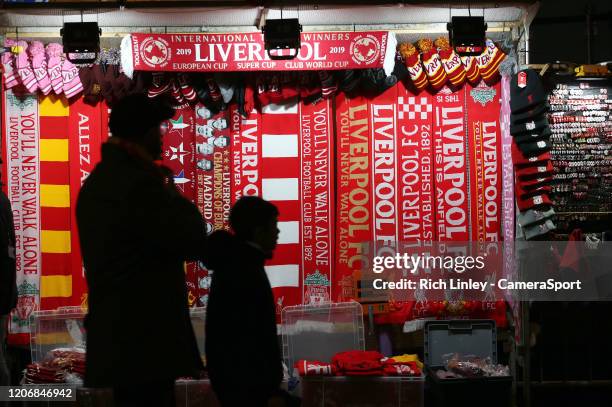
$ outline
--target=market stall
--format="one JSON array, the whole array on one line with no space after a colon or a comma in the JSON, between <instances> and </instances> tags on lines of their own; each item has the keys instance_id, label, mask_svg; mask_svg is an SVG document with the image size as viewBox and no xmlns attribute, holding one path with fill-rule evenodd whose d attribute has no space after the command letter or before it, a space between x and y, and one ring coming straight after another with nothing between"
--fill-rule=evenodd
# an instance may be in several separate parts
<instances>
[{"instance_id":1,"label":"market stall","mask_svg":"<svg viewBox=\"0 0 612 407\"><path fill-rule=\"evenodd\" d=\"M495 338L493 350L481 353L476 343L477 360L453 359L435 363L439 371L462 375L466 371L452 367L467 365L495 383L510 394L509 370L498 366L497 332L513 349L498 359L516 368L516 347L525 342L520 302L492 293L478 299L458 297L428 298L424 291L412 290L403 298L372 292L365 268L369 268L364 242L400 250L416 243L434 247L472 243L502 247L509 260L516 240L540 239L569 228L574 208L567 186L549 186L554 167L568 167L567 149L555 149L557 124L580 121L557 117L567 88L559 85L550 97L551 118L538 108L543 102L517 106L517 69L528 62L529 25L538 7L528 3L510 6L473 8L400 5L384 6L304 6L294 10L254 7L211 9L109 9L55 13L32 9L8 11L0 16L4 44L2 102L2 176L16 218L19 302L10 322L10 340L17 345L40 344L40 332L30 326L30 317L42 318L45 311L74 306L87 310L87 294L73 209L79 188L100 158L99 147L109 136L107 121L114 102L127 94L142 93L172 101L176 114L165 126L163 163L172 170L178 190L198 206L209 230L229 229L228 210L243 195L259 195L279 207L279 247L265 268L274 293L290 388L297 377L307 405L318 405L326 390L346 401L354 386L367 386L389 395L389 404L422 406L425 374L436 375L421 364L430 360L428 354L403 359L396 351L407 348L391 337L389 326L401 326L401 335L422 334L428 320L493 320L461 329ZM74 65L65 57L57 34L63 21L97 21L102 29L102 50L93 64ZM304 27L298 57L290 60L273 60L265 51L260 26L281 15L298 18ZM474 57L458 56L450 45L446 25L452 15L482 14L488 25L486 48ZM81 373L82 352L57 353L64 345L51 337L52 348L37 351L26 378L66 380L66 374ZM206 307L211 272L197 262L185 265L191 307ZM344 308L357 313L350 321L323 321L305 317ZM304 334L321 343L315 355L295 347L296 323ZM67 373L47 366L48 356L69 359ZM594 114L585 121L607 129L610 117ZM609 201L595 199L589 212L608 212ZM506 277L516 273L514 262L507 262L495 272ZM84 346L75 329L69 331L70 349ZM325 339L327 334L356 340L351 344ZM552 206L565 217L558 219L544 213ZM146 307L147 293L137 293ZM599 180L598 188L607 189L607 181ZM438 375L438 381L457 379ZM551 132L542 135L551 120Z\"/></svg>"}]
</instances>

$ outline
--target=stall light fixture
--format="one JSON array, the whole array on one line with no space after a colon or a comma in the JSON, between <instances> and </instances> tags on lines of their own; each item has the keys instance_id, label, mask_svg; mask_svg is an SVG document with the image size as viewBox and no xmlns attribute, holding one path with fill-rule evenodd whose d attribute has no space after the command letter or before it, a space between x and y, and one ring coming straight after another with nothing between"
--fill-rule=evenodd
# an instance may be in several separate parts
<instances>
[{"instance_id":1,"label":"stall light fixture","mask_svg":"<svg viewBox=\"0 0 612 407\"><path fill-rule=\"evenodd\" d=\"M459 55L480 55L485 48L485 34L487 29L487 25L482 16L453 16L450 23L446 24L449 32L449 38L452 46Z\"/></svg>"},{"instance_id":2,"label":"stall light fixture","mask_svg":"<svg viewBox=\"0 0 612 407\"><path fill-rule=\"evenodd\" d=\"M262 29L264 36L264 45L269 57L274 60L288 60L296 58L299 53L301 46L301 37L302 27L299 23L298 18L292 19L268 19ZM291 54L285 55L285 50L292 50Z\"/></svg>"},{"instance_id":3,"label":"stall light fixture","mask_svg":"<svg viewBox=\"0 0 612 407\"><path fill-rule=\"evenodd\" d=\"M59 31L62 37L63 47L68 60L74 63L91 63L95 61L100 50L100 36L102 32L97 22L78 22L74 23L64 23L63 28ZM89 57L83 56L83 54L94 55ZM75 58L75 54L79 54Z\"/></svg>"}]
</instances>

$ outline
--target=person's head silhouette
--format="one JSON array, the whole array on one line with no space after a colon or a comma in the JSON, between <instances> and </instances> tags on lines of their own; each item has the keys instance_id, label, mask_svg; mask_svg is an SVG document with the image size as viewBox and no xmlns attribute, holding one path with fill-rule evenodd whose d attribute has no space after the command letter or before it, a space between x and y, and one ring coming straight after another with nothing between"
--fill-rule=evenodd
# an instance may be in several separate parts
<instances>
[{"instance_id":1,"label":"person's head silhouette","mask_svg":"<svg viewBox=\"0 0 612 407\"><path fill-rule=\"evenodd\" d=\"M230 212L229 220L230 225L238 239L253 243L259 247L265 254L270 259L277 243L279 232L277 225L279 212L276 206L265 200L259 197L251 196L245 196L238 200Z\"/></svg>"},{"instance_id":2,"label":"person's head silhouette","mask_svg":"<svg viewBox=\"0 0 612 407\"><path fill-rule=\"evenodd\" d=\"M125 97L115 104L112 109L109 121L109 128L113 136L140 146L154 160L161 159L162 149L162 143L161 139L162 135L161 124L165 121L173 117L174 111L170 106L165 104L162 100L152 99L143 94L133 94Z\"/></svg>"}]
</instances>

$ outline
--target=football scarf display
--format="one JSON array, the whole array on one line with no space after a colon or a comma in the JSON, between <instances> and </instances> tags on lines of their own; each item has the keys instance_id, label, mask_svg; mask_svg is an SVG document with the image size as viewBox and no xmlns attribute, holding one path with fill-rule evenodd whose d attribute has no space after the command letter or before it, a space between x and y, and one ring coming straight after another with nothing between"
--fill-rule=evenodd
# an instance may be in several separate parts
<instances>
[{"instance_id":1,"label":"football scarf display","mask_svg":"<svg viewBox=\"0 0 612 407\"><path fill-rule=\"evenodd\" d=\"M468 117L469 150L472 191L471 195L472 227L472 234L469 240L481 242L496 242L501 240L501 213L502 179L500 160L501 144L499 119L500 103L500 83L492 87L482 85L477 87L468 86L466 102Z\"/></svg>"},{"instance_id":2,"label":"football scarf display","mask_svg":"<svg viewBox=\"0 0 612 407\"><path fill-rule=\"evenodd\" d=\"M9 326L10 342L16 344L29 344L29 319L33 311L40 309L41 244L40 239L40 194L38 186L40 178L39 131L39 113L37 99L35 95L15 96L11 90L5 90L2 106L3 111L2 164L4 190L12 206L15 225L16 242L22 242L16 246L17 271L17 282L18 294L17 305L9 318Z\"/></svg>"},{"instance_id":3,"label":"football scarf display","mask_svg":"<svg viewBox=\"0 0 612 407\"><path fill-rule=\"evenodd\" d=\"M237 115L236 106L214 113L202 104L196 104L195 109L195 143L194 156L192 162L195 166L196 182L195 202L204 219L208 235L215 230L229 230L229 213L231 206L231 156L230 152L231 142L230 125L232 125L232 116ZM210 284L209 271L199 262L196 266L188 265L188 267L195 267L197 284L193 292L199 306L206 306Z\"/></svg>"},{"instance_id":4,"label":"football scarf display","mask_svg":"<svg viewBox=\"0 0 612 407\"><path fill-rule=\"evenodd\" d=\"M361 269L368 266L368 255L364 252L363 243L373 241L372 218L372 160L370 151L372 144L370 114L368 100L363 97L348 98L343 94L339 94L336 99L336 136L337 182L336 193L337 197L336 228L336 268L334 301L346 301L359 298L358 285L361 275Z\"/></svg>"},{"instance_id":5,"label":"football scarf display","mask_svg":"<svg viewBox=\"0 0 612 407\"><path fill-rule=\"evenodd\" d=\"M85 103L83 98L78 98L70 106L68 121L70 181L70 197L71 207L75 208L80 188L101 158L101 145L107 140L108 130L108 111L105 103L99 103L94 106ZM82 261L80 254L80 245L76 220L76 211L71 211L71 248L72 290L73 304L81 304L86 303L87 289Z\"/></svg>"},{"instance_id":6,"label":"football scarf display","mask_svg":"<svg viewBox=\"0 0 612 407\"><path fill-rule=\"evenodd\" d=\"M300 188L303 169L300 162L299 138L300 130L300 117L297 99L280 104L271 103L261 109L261 157L260 166L262 187L260 196L276 205L279 211L278 226L280 231L279 240L272 259L266 263L266 271L274 293L277 305L277 317L279 321L282 308L288 305L300 304L302 300L302 267L300 259L302 258L300 226L301 215Z\"/></svg>"},{"instance_id":7,"label":"football scarf display","mask_svg":"<svg viewBox=\"0 0 612 407\"><path fill-rule=\"evenodd\" d=\"M398 83L397 114L397 121L396 128L398 133L397 148L398 177L397 181L399 237L400 242L411 242L416 241L426 244L435 240L435 233L433 161L433 141L432 137L433 111L433 103L432 96L426 92L416 95L402 85Z\"/></svg>"},{"instance_id":8,"label":"football scarf display","mask_svg":"<svg viewBox=\"0 0 612 407\"><path fill-rule=\"evenodd\" d=\"M331 301L331 287L333 264L334 222L335 211L333 203L334 193L334 151L332 103L328 98L316 104L299 103L300 140L299 138L301 177L300 187L301 207L302 264L303 286L303 304L318 304Z\"/></svg>"},{"instance_id":9,"label":"football scarf display","mask_svg":"<svg viewBox=\"0 0 612 407\"><path fill-rule=\"evenodd\" d=\"M434 149L435 163L434 169L436 184L436 212L437 236L440 241L470 241L470 210L469 206L470 196L468 186L468 181L469 174L465 116L466 116L465 93L463 89L453 93L449 88L445 87L434 97L435 103Z\"/></svg>"},{"instance_id":10,"label":"football scarf display","mask_svg":"<svg viewBox=\"0 0 612 407\"><path fill-rule=\"evenodd\" d=\"M194 158L195 154L195 110L188 104L187 103L175 107L175 113L174 117L165 123L166 132L163 138L163 164L171 170L173 174L174 183L176 187L184 197L195 203L196 191L195 185L196 179ZM186 268L186 280L188 292L188 299L190 307L195 305L198 299L197 293L198 291L198 266L194 263L187 263Z\"/></svg>"}]
</instances>

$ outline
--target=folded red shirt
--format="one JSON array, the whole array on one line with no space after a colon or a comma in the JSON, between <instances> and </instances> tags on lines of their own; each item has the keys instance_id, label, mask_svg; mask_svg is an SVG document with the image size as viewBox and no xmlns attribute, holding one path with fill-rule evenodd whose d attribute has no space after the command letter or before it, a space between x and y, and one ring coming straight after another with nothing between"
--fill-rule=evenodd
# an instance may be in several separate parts
<instances>
[{"instance_id":1,"label":"folded red shirt","mask_svg":"<svg viewBox=\"0 0 612 407\"><path fill-rule=\"evenodd\" d=\"M332 358L332 362L338 371L338 374L355 375L359 375L363 373L370 375L375 372L381 375L383 365L381 361L383 355L375 351L349 351L347 352L341 352L337 354Z\"/></svg>"},{"instance_id":2,"label":"folded red shirt","mask_svg":"<svg viewBox=\"0 0 612 407\"><path fill-rule=\"evenodd\" d=\"M415 362L407 362L395 363L393 359L388 359L385 363L384 370L384 374L388 376L421 376L421 371Z\"/></svg>"},{"instance_id":3,"label":"folded red shirt","mask_svg":"<svg viewBox=\"0 0 612 407\"><path fill-rule=\"evenodd\" d=\"M329 363L325 363L317 361L300 360L294 365L298 370L300 376L326 375L336 375L336 370L335 366Z\"/></svg>"}]
</instances>

